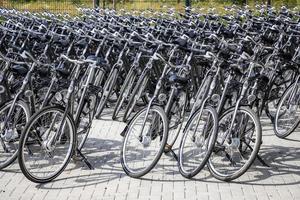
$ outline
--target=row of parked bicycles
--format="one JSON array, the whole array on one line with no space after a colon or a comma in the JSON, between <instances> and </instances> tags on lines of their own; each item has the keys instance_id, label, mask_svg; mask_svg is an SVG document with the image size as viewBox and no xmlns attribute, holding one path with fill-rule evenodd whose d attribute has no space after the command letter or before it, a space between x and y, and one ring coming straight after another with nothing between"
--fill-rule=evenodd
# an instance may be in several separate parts
<instances>
[{"instance_id":1,"label":"row of parked bicycles","mask_svg":"<svg viewBox=\"0 0 300 200\"><path fill-rule=\"evenodd\" d=\"M256 14L247 8L229 8L232 13L225 15L196 13L195 9L182 16L172 10L151 15L151 11L146 11L136 15L124 12L120 14L110 10L80 9L81 14L76 17L45 12L39 13L22 12L14 10L0 9L0 70L0 169L6 168L17 159L24 175L33 182L44 183L53 180L63 172L71 159L80 159L93 168L82 152L94 119L100 119L104 112L109 113L114 120L124 121L128 124L121 134L124 138L121 149L120 160L125 173L134 178L143 176L152 170L164 153L169 153L175 157L178 162L179 171L185 178L192 178L206 166L214 177L220 180L229 181L238 178L248 170L256 158L264 163L262 158L258 155L262 140L262 130L261 119L268 117L274 125L274 133L282 139L294 132L300 122L299 103L300 96L299 88L300 26L299 22L300 14L283 8L279 11L261 6ZM177 140L179 144L175 154L173 147Z\"/></svg>"}]
</instances>

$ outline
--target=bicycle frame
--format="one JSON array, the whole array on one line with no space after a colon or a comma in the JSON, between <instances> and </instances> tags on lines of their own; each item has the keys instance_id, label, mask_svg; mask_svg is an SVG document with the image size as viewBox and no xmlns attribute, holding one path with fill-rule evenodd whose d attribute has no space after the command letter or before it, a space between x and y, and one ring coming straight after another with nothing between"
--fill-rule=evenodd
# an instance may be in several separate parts
<instances>
[{"instance_id":1,"label":"bicycle frame","mask_svg":"<svg viewBox=\"0 0 300 200\"><path fill-rule=\"evenodd\" d=\"M80 68L81 68L80 64L76 64L75 69L74 75L71 81L66 98L67 103L66 106L61 123L59 125L59 129L54 136L50 139L50 143L53 145L58 138L61 137L63 131L62 131L66 122L67 115L70 115L73 120L76 127L75 128L76 133L77 133L78 123L79 125L80 116L84 107L86 99L86 95L88 91L89 86L93 83L96 73L98 69L100 70L102 69L94 64L89 64L87 67L89 71L85 82L80 89L81 90L82 90L81 96L74 117L72 114L72 110L73 104L72 99L74 99L75 85L75 81L79 79L78 78L80 73ZM76 148L78 147L77 140L77 136L76 139ZM93 115L95 114L95 110L94 109Z\"/></svg>"}]
</instances>

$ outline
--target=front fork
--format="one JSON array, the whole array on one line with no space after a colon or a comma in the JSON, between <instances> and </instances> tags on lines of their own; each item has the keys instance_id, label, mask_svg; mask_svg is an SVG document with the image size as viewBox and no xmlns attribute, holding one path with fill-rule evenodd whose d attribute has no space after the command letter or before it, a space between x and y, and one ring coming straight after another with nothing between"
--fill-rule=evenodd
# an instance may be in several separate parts
<instances>
[{"instance_id":1,"label":"front fork","mask_svg":"<svg viewBox=\"0 0 300 200\"><path fill-rule=\"evenodd\" d=\"M154 90L154 94L153 96L149 102L148 106L147 107L145 118L144 117L143 123L145 126L147 118L149 114L151 107L154 101L155 100L156 100L159 94L160 90L162 87L163 82L163 78L167 71L168 66L167 63L164 67L164 69L161 76L158 81L156 87L155 92ZM144 125L142 128L139 136L142 137L142 136L144 129ZM154 116L153 122L155 121L155 117ZM151 124L151 126L152 128L152 125L156 125L155 124ZM150 131L146 134L148 135Z\"/></svg>"},{"instance_id":2,"label":"front fork","mask_svg":"<svg viewBox=\"0 0 300 200\"><path fill-rule=\"evenodd\" d=\"M202 117L203 110L206 104L206 103L211 97L214 91L216 84L219 71L219 67L213 79L209 79L209 84L210 86L207 96L201 103L200 111L199 116L197 120L196 126L194 130L193 137L194 138L195 138L196 132L200 123L201 115ZM206 122L205 126L202 131L202 134L200 135L204 135L205 138L207 136L203 134L207 131L210 120L210 118L209 116ZM210 80L211 80L213 81L210 82Z\"/></svg>"},{"instance_id":3,"label":"front fork","mask_svg":"<svg viewBox=\"0 0 300 200\"><path fill-rule=\"evenodd\" d=\"M72 99L74 91L75 85L75 81L78 77L80 72L80 67L81 66L77 65L75 67L75 73L74 77L71 81L70 85L68 89L68 94L67 92L66 99L67 103L66 106L62 119L58 127L60 128L58 130L55 135L54 133L51 137L48 143L50 146L54 146L56 141L62 137L62 134L61 134L64 129L66 121L68 114L72 115L73 114L72 103ZM52 121L55 122L57 115L56 113L54 120ZM72 110L71 111L71 112L68 111Z\"/></svg>"},{"instance_id":4,"label":"front fork","mask_svg":"<svg viewBox=\"0 0 300 200\"><path fill-rule=\"evenodd\" d=\"M147 107L146 113L144 118L143 123L145 126L150 110L152 105L155 100L156 99L157 99L158 94L160 90L162 84L162 80L160 78L157 84L156 89L153 96L149 102L148 106ZM142 137L142 136L144 129L144 125L142 128L139 136ZM147 136L150 136L148 135L152 132L150 131L148 131ZM151 124L151 128L154 125L156 124ZM153 123L155 120L155 116L153 119Z\"/></svg>"},{"instance_id":5,"label":"front fork","mask_svg":"<svg viewBox=\"0 0 300 200\"><path fill-rule=\"evenodd\" d=\"M243 85L240 98L237 101L235 106L233 115L231 121L230 126L227 133L226 133L225 137L223 137L221 144L223 144L225 140L228 136L228 135L232 133L235 122L235 121L239 107L240 107L240 103L241 101L244 97L248 88L249 84L248 80L246 80ZM237 137L237 135L233 135L233 138ZM243 121L242 119L241 121Z\"/></svg>"},{"instance_id":6,"label":"front fork","mask_svg":"<svg viewBox=\"0 0 300 200\"><path fill-rule=\"evenodd\" d=\"M52 87L53 89L55 82L56 84L58 80L57 77L53 77L55 78L52 78L51 82L46 94L44 99L39 109L41 109L45 107L48 102L48 98L49 98L51 91L52 93Z\"/></svg>"}]
</instances>

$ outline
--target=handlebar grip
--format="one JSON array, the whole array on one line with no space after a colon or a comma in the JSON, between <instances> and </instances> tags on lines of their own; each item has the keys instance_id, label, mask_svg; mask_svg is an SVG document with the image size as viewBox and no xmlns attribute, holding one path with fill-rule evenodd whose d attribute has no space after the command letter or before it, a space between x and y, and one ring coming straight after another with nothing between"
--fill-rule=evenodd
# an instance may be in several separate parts
<instances>
[{"instance_id":1,"label":"handlebar grip","mask_svg":"<svg viewBox=\"0 0 300 200\"><path fill-rule=\"evenodd\" d=\"M75 64L84 64L85 62L77 60L72 59L68 57L67 56L62 54L61 57L62 58L66 60Z\"/></svg>"},{"instance_id":2,"label":"handlebar grip","mask_svg":"<svg viewBox=\"0 0 300 200\"><path fill-rule=\"evenodd\" d=\"M32 61L38 65L46 67L52 67L52 65L50 64L43 63L33 57L32 54L29 54L31 53L25 50L21 53L21 57L22 57L26 59L28 58L32 60Z\"/></svg>"}]
</instances>

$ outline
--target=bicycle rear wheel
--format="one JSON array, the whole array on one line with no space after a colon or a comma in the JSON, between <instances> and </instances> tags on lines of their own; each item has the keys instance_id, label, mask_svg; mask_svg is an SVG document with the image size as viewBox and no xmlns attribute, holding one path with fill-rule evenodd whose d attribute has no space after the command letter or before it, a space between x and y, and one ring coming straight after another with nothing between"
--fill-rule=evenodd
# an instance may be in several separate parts
<instances>
[{"instance_id":1,"label":"bicycle rear wheel","mask_svg":"<svg viewBox=\"0 0 300 200\"><path fill-rule=\"evenodd\" d=\"M5 135L0 135L1 139L0 148L0 169L3 169L7 167L16 160L18 152L19 141L22 131L26 124L29 120L30 116L30 110L28 106L25 102L21 101L17 101L11 115L8 119L6 126L4 124L4 120L8 117L8 113L12 105L12 100L3 106L0 110L0 129Z\"/></svg>"},{"instance_id":2,"label":"bicycle rear wheel","mask_svg":"<svg viewBox=\"0 0 300 200\"><path fill-rule=\"evenodd\" d=\"M261 126L260 122L256 114L248 107L239 107L236 116L234 120L234 124L230 133L229 128L231 124L233 119L233 115L235 111L235 106L225 111L219 119L219 127L217 139L212 153L208 162L208 166L211 173L214 177L220 180L226 181L230 181L235 179L241 176L247 171L254 161L257 155L260 148L261 142L262 137Z\"/></svg>"},{"instance_id":3,"label":"bicycle rear wheel","mask_svg":"<svg viewBox=\"0 0 300 200\"><path fill-rule=\"evenodd\" d=\"M151 170L152 170L160 158L162 154L167 140L168 128L168 122L167 118L163 109L157 106L152 106L147 117L146 116L147 111L147 107L138 112L133 118L131 122L127 127L121 150L121 163L124 170L126 174L132 177L137 178L142 176L146 174Z\"/></svg>"},{"instance_id":4,"label":"bicycle rear wheel","mask_svg":"<svg viewBox=\"0 0 300 200\"><path fill-rule=\"evenodd\" d=\"M25 177L34 182L39 183L44 183L49 182L61 174L69 162L74 151L75 143L75 134L76 130L73 121L69 113L66 117L64 125L62 122L65 112L61 107L55 106L46 107L33 115L29 122L28 122L20 139L19 150L19 156L18 158L20 167ZM61 129L60 133L57 131Z\"/></svg>"}]
</instances>

